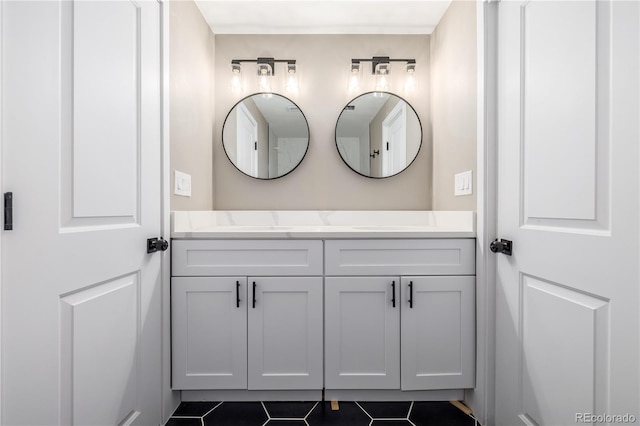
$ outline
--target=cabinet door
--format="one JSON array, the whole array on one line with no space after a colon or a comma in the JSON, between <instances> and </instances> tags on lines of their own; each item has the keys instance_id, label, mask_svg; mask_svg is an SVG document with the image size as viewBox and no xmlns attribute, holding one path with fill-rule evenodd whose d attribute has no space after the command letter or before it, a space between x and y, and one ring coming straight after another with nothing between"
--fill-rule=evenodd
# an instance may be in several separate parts
<instances>
[{"instance_id":1,"label":"cabinet door","mask_svg":"<svg viewBox=\"0 0 640 426\"><path fill-rule=\"evenodd\" d=\"M325 324L325 385L327 389L400 389L400 284L399 277L327 277L325 281L325 301L326 305ZM393 302L395 289L395 307Z\"/></svg>"},{"instance_id":2,"label":"cabinet door","mask_svg":"<svg viewBox=\"0 0 640 426\"><path fill-rule=\"evenodd\" d=\"M249 290L248 359L248 386L250 390L283 389L315 390L323 388L322 375L322 346L323 285L321 277L249 277L248 282Z\"/></svg>"},{"instance_id":3,"label":"cabinet door","mask_svg":"<svg viewBox=\"0 0 640 426\"><path fill-rule=\"evenodd\" d=\"M432 276L430 277L402 277L402 332L401 336L402 370L402 390L455 389L474 387L475 378L475 276Z\"/></svg>"},{"instance_id":4,"label":"cabinet door","mask_svg":"<svg viewBox=\"0 0 640 426\"><path fill-rule=\"evenodd\" d=\"M172 388L177 389L247 389L247 300L246 277L172 277L172 320Z\"/></svg>"}]
</instances>

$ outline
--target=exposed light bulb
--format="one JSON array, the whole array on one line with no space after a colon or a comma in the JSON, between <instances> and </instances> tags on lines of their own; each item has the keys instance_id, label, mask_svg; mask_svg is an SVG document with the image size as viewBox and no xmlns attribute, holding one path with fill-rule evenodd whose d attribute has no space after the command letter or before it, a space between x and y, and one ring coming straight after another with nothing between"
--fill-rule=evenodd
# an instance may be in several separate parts
<instances>
[{"instance_id":1,"label":"exposed light bulb","mask_svg":"<svg viewBox=\"0 0 640 426\"><path fill-rule=\"evenodd\" d=\"M355 93L359 92L360 88L360 85L358 73L354 72L352 72L350 77L349 80L348 92L351 93Z\"/></svg>"},{"instance_id":2,"label":"exposed light bulb","mask_svg":"<svg viewBox=\"0 0 640 426\"><path fill-rule=\"evenodd\" d=\"M259 90L262 92L271 92L271 84L269 76L265 73L264 73L260 75L259 80Z\"/></svg>"},{"instance_id":3,"label":"exposed light bulb","mask_svg":"<svg viewBox=\"0 0 640 426\"><path fill-rule=\"evenodd\" d=\"M287 77L286 88L287 92L291 94L298 94L299 88L298 81L297 77L295 73L289 73Z\"/></svg>"},{"instance_id":4,"label":"exposed light bulb","mask_svg":"<svg viewBox=\"0 0 640 426\"><path fill-rule=\"evenodd\" d=\"M416 65L415 60L411 60L407 62L406 67L405 90L406 93L415 91L415 73Z\"/></svg>"},{"instance_id":5,"label":"exposed light bulb","mask_svg":"<svg viewBox=\"0 0 640 426\"><path fill-rule=\"evenodd\" d=\"M242 92L242 85L240 75L240 73L234 73L232 77L231 84L231 88L232 92L237 94Z\"/></svg>"},{"instance_id":6,"label":"exposed light bulb","mask_svg":"<svg viewBox=\"0 0 640 426\"><path fill-rule=\"evenodd\" d=\"M407 72L406 78L405 81L405 92L413 92L415 89L415 82L414 73L412 72Z\"/></svg>"},{"instance_id":7,"label":"exposed light bulb","mask_svg":"<svg viewBox=\"0 0 640 426\"><path fill-rule=\"evenodd\" d=\"M360 62L352 60L350 71L350 74L348 86L348 92L351 94L356 93L360 91L360 85L359 76L360 66Z\"/></svg>"},{"instance_id":8,"label":"exposed light bulb","mask_svg":"<svg viewBox=\"0 0 640 426\"><path fill-rule=\"evenodd\" d=\"M380 62L375 65L374 73L375 75L375 91L378 92L378 96L382 96L382 92L389 92L389 82L390 64L387 62Z\"/></svg>"},{"instance_id":9,"label":"exposed light bulb","mask_svg":"<svg viewBox=\"0 0 640 426\"><path fill-rule=\"evenodd\" d=\"M384 92L389 90L389 87L388 78L386 74L380 74L376 76L376 86L375 90L379 92Z\"/></svg>"},{"instance_id":10,"label":"exposed light bulb","mask_svg":"<svg viewBox=\"0 0 640 426\"><path fill-rule=\"evenodd\" d=\"M232 69L231 88L232 93L237 94L241 93L243 91L242 88L241 71L241 67L239 62L232 61L231 68Z\"/></svg>"}]
</instances>

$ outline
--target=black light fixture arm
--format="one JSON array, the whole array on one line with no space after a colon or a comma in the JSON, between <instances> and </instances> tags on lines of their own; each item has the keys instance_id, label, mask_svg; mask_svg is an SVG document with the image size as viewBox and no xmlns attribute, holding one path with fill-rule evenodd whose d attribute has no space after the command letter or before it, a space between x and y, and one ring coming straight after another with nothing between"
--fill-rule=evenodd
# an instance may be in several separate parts
<instances>
[{"instance_id":1,"label":"black light fixture arm","mask_svg":"<svg viewBox=\"0 0 640 426\"><path fill-rule=\"evenodd\" d=\"M375 74L376 68L379 64L387 64L391 62L404 62L408 64L413 64L415 67L416 59L401 59L391 58L387 56L375 56L371 58L358 59L356 58L351 60L352 65L354 64L358 64L361 62L372 62L372 73Z\"/></svg>"},{"instance_id":2,"label":"black light fixture arm","mask_svg":"<svg viewBox=\"0 0 640 426\"><path fill-rule=\"evenodd\" d=\"M286 63L289 65L295 65L297 60L289 59L275 59L272 57L259 57L256 59L232 59L231 64L238 66L242 63L249 63L266 64L270 66L272 75L275 75L275 63Z\"/></svg>"}]
</instances>

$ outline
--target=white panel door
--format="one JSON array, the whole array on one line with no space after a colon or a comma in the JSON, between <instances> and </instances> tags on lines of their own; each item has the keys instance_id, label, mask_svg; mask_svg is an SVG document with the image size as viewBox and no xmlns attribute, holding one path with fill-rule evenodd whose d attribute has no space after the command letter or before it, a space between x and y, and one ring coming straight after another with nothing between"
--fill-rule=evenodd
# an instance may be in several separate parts
<instances>
[{"instance_id":1,"label":"white panel door","mask_svg":"<svg viewBox=\"0 0 640 426\"><path fill-rule=\"evenodd\" d=\"M237 142L236 163L238 168L245 173L251 176L258 177L258 148L257 144L258 138L258 126L256 120L242 102L236 112L237 130Z\"/></svg>"},{"instance_id":2,"label":"white panel door","mask_svg":"<svg viewBox=\"0 0 640 426\"><path fill-rule=\"evenodd\" d=\"M161 420L161 254L146 254L146 238L159 236L161 211L160 5L155 1L19 1L2 3L2 148L3 190L14 193L14 230L2 233L2 423L14 425L72 425L159 424Z\"/></svg>"},{"instance_id":3,"label":"white panel door","mask_svg":"<svg viewBox=\"0 0 640 426\"><path fill-rule=\"evenodd\" d=\"M589 415L621 416L628 414L640 419L639 318L639 185L640 3L621 1L531 1L503 1L499 3L498 84L498 236L513 241L513 256L497 255L496 423L500 425L565 425L591 422Z\"/></svg>"},{"instance_id":4,"label":"white panel door","mask_svg":"<svg viewBox=\"0 0 640 426\"><path fill-rule=\"evenodd\" d=\"M406 109L406 102L400 101L387 116L382 124L383 143L382 150L382 160L383 176L387 176L396 174L403 170L406 166L406 146L407 142L406 137L407 120Z\"/></svg>"},{"instance_id":5,"label":"white panel door","mask_svg":"<svg viewBox=\"0 0 640 426\"><path fill-rule=\"evenodd\" d=\"M401 277L401 359L402 371L401 386L402 390L449 389L474 388L475 382L475 277L470 276Z\"/></svg>"},{"instance_id":6,"label":"white panel door","mask_svg":"<svg viewBox=\"0 0 640 426\"><path fill-rule=\"evenodd\" d=\"M246 277L173 277L171 282L172 336L172 389L247 389L247 298Z\"/></svg>"},{"instance_id":7,"label":"white panel door","mask_svg":"<svg viewBox=\"0 0 640 426\"><path fill-rule=\"evenodd\" d=\"M325 326L325 388L330 389L400 389L400 277L326 277L325 282L325 301L326 305Z\"/></svg>"},{"instance_id":8,"label":"white panel door","mask_svg":"<svg viewBox=\"0 0 640 426\"><path fill-rule=\"evenodd\" d=\"M323 389L322 375L323 367L322 351L323 345L322 327L323 307L323 286L321 277L248 277L249 306L248 323L248 389L253 390L290 390L294 389L305 390Z\"/></svg>"}]
</instances>

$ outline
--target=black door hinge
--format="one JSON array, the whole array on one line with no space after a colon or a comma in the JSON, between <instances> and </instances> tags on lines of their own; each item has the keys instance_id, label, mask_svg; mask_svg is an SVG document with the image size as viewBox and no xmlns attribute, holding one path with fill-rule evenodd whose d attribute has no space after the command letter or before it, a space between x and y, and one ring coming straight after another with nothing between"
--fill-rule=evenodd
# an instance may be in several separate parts
<instances>
[{"instance_id":1,"label":"black door hinge","mask_svg":"<svg viewBox=\"0 0 640 426\"><path fill-rule=\"evenodd\" d=\"M13 196L12 192L5 192L4 195L4 230L13 230Z\"/></svg>"}]
</instances>

